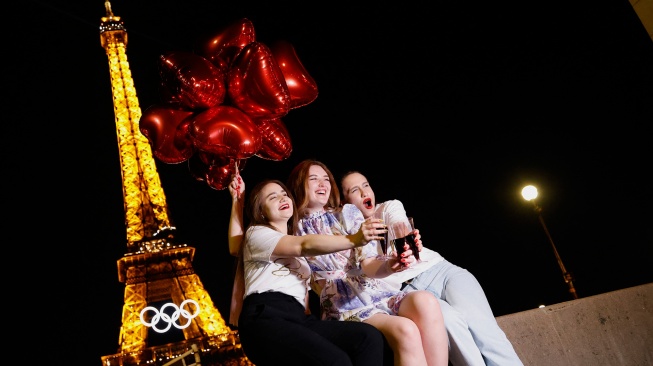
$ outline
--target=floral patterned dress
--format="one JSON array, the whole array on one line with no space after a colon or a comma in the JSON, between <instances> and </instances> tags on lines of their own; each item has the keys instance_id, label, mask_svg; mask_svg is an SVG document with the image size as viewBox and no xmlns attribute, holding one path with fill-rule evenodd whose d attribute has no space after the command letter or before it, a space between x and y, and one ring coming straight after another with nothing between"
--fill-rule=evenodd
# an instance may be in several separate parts
<instances>
[{"instance_id":1,"label":"floral patterned dress","mask_svg":"<svg viewBox=\"0 0 653 366\"><path fill-rule=\"evenodd\" d=\"M397 315L400 303L405 294L383 281L365 276L360 267L360 260L371 257L376 257L378 254L376 241L372 241L361 248L346 250L330 254L310 257L306 257L312 272L311 285L314 291L320 295L320 303L322 319L329 320L344 320L363 321L377 313L383 313ZM364 220L361 211L351 204L345 204L340 211L321 211L306 216L300 220L297 235L316 234L347 235L356 232Z\"/></svg>"}]
</instances>

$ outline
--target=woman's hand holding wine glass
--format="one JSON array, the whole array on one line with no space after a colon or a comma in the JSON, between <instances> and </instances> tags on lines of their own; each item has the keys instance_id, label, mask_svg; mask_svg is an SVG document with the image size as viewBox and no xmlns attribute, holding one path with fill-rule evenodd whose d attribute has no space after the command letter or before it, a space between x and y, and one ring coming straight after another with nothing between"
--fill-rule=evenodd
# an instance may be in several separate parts
<instances>
[{"instance_id":1,"label":"woman's hand holding wine glass","mask_svg":"<svg viewBox=\"0 0 653 366\"><path fill-rule=\"evenodd\" d=\"M412 217L410 217L405 221L395 223L389 226L389 238L397 257L401 260L403 253L410 249L411 253L407 257L413 256L415 262L420 262L418 247L415 240L415 231ZM404 265L409 266L411 262L405 262Z\"/></svg>"}]
</instances>

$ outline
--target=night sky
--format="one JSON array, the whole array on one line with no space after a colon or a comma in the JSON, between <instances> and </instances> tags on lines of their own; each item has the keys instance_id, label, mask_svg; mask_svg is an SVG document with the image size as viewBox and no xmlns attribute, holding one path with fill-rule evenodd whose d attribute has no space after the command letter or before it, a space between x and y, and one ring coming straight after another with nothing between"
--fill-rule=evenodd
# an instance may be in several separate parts
<instances>
[{"instance_id":1,"label":"night sky","mask_svg":"<svg viewBox=\"0 0 653 366\"><path fill-rule=\"evenodd\" d=\"M425 245L476 275L497 317L572 299L546 235L531 204L519 195L524 184L537 185L543 218L581 298L652 282L652 200L653 43L627 0L578 5L568 1L503 3L499 2L402 2L398 5L314 4L303 2L258 5L252 2L113 0L111 9L124 21L128 36L127 56L142 110L160 102L159 56L174 52L199 52L207 40L237 20L249 19L255 27L257 41L268 45L279 40L289 41L320 92L309 105L293 109L282 119L292 138L291 157L279 162L250 156L242 173L249 188L264 177L285 180L292 167L305 158L315 158L326 163L337 177L351 169L361 170L370 180L378 200L399 199L415 219ZM29 286L17 282L41 303L47 302L54 319L38 320L36 338L47 336L48 359L66 360L70 364L100 365L100 357L117 353L124 287L118 280L116 262L127 252L121 176L107 57L100 43L99 26L105 12L103 0L87 1L26 1L18 12L5 14L19 24L8 32L6 77L18 87L5 90L10 119L5 121L6 182L21 190L9 225L21 267L39 263ZM223 317L227 320L233 268L226 241L231 199L227 190L217 190L194 178L186 164L156 163L179 239L197 249L193 265ZM35 311L30 318L43 319Z\"/></svg>"}]
</instances>

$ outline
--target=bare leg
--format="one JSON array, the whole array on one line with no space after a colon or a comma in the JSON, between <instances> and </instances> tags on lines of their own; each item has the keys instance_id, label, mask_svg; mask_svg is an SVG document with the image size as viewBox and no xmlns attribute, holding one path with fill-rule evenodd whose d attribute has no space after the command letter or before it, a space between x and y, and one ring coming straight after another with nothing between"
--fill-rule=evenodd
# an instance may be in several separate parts
<instances>
[{"instance_id":1,"label":"bare leg","mask_svg":"<svg viewBox=\"0 0 653 366\"><path fill-rule=\"evenodd\" d=\"M413 291L407 295L401 302L398 315L412 319L419 329L427 364L431 366L448 366L448 336L444 325L444 321L438 299L431 293L427 291Z\"/></svg>"},{"instance_id":2,"label":"bare leg","mask_svg":"<svg viewBox=\"0 0 653 366\"><path fill-rule=\"evenodd\" d=\"M413 321L405 317L386 314L376 314L364 321L372 325L381 331L387 340L394 353L394 365L397 366L427 366L428 364L424 352L419 329Z\"/></svg>"}]
</instances>

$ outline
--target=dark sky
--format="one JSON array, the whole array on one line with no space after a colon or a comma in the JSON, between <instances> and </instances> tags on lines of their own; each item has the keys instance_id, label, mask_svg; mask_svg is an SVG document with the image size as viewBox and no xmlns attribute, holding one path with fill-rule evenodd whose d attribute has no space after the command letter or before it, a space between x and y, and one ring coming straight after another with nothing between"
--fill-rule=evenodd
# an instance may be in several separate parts
<instances>
[{"instance_id":1,"label":"dark sky","mask_svg":"<svg viewBox=\"0 0 653 366\"><path fill-rule=\"evenodd\" d=\"M268 45L281 39L291 43L303 65L316 82L320 94L313 103L292 110L283 119L292 139L293 154L282 162L250 157L242 174L250 187L263 177L285 180L291 168L306 157L324 161L337 176L352 168L367 174L379 199L400 199L415 219L425 245L455 264L468 269L480 280L496 316L504 315L571 300L549 242L530 203L521 199L520 190L527 183L539 186L543 217L581 298L653 282L651 177L653 98L653 43L627 0L600 2L585 8L568 1L530 2L403 2L399 5L308 4L303 2L258 5L252 2L113 0L113 12L124 20L128 35L127 56L142 110L159 102L159 56L174 52L199 52L206 41L234 22L248 18L255 27L257 41ZM4 90L10 101L5 149L9 183L26 190L13 215L21 226L18 248L23 256L38 248L39 272L28 289L52 304L55 319L46 334L55 336L49 351L79 364L100 364L100 357L117 352L124 286L118 281L116 261L127 253L121 175L107 59L99 37L100 18L105 15L103 0L88 1L29 1L20 5L26 8L10 15L18 25L4 36L8 38L6 76L19 88ZM214 189L192 177L186 164L156 163L178 237L197 249L193 265L222 315L227 319L231 288L232 261L227 252L226 236L230 202L228 191ZM387 169L399 161L406 165L399 173Z\"/></svg>"}]
</instances>

